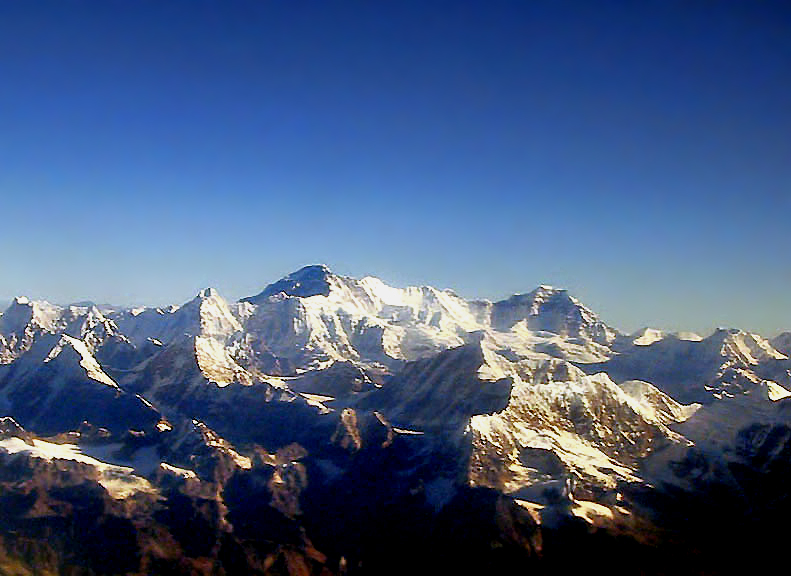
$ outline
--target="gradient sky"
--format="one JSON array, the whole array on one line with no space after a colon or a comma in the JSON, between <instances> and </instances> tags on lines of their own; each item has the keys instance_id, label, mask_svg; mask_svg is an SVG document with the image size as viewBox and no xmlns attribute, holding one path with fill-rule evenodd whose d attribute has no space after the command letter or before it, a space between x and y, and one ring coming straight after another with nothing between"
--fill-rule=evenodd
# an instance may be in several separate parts
<instances>
[{"instance_id":1,"label":"gradient sky","mask_svg":"<svg viewBox=\"0 0 791 576\"><path fill-rule=\"evenodd\" d=\"M325 263L342 275L377 275L393 285L424 284L453 288L463 296L496 299L546 283L567 287L614 326L628 331L644 325L706 332L716 326L737 326L771 335L791 327L791 14L788 2L420 1L131 1L0 1L0 301L21 294L62 302L84 299L127 304L184 302L204 286L214 286L229 300L252 294L284 274L309 263Z\"/></svg>"}]
</instances>

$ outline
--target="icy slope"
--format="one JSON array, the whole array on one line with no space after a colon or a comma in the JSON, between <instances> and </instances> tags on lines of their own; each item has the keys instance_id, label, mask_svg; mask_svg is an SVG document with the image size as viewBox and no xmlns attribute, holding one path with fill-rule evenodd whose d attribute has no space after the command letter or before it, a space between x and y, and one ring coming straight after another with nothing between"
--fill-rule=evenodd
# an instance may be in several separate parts
<instances>
[{"instance_id":1,"label":"icy slope","mask_svg":"<svg viewBox=\"0 0 791 576\"><path fill-rule=\"evenodd\" d=\"M226 302L212 287L200 291L196 297L181 306L173 306L166 308L139 308L120 311L110 314L110 318L116 323L120 332L129 338L134 344L139 346L152 341L162 344L166 344L186 334L219 339L226 339L242 328Z\"/></svg>"},{"instance_id":2,"label":"icy slope","mask_svg":"<svg viewBox=\"0 0 791 576\"><path fill-rule=\"evenodd\" d=\"M62 309L45 301L33 301L21 296L16 298L0 317L0 363L9 363L29 349L37 337L43 333L54 333L65 326L61 319Z\"/></svg>"},{"instance_id":3,"label":"icy slope","mask_svg":"<svg viewBox=\"0 0 791 576\"><path fill-rule=\"evenodd\" d=\"M587 375L567 362L554 359L539 362L524 362L510 366L514 382L507 408L494 414L473 416L468 427L474 447L470 468L470 483L493 487L507 492L540 499L547 497L543 490L555 491L558 481L569 480L583 494L595 486L612 488L620 481L640 481L639 462L652 451L671 443L686 443L683 438L669 429L667 425L688 418L698 407L682 407L648 383L621 389L604 373Z\"/></svg>"},{"instance_id":4,"label":"icy slope","mask_svg":"<svg viewBox=\"0 0 791 576\"><path fill-rule=\"evenodd\" d=\"M544 286L532 292L495 303L464 300L451 291L425 287L392 288L373 276L357 279L336 275L323 266L308 266L269 286L257 295L243 300L238 310L253 353L265 353L284 358L303 368L320 368L336 361L350 361L391 366L398 362L428 357L446 349L462 345L476 332L485 332L521 353L533 350L548 354L588 361L608 358L611 352L608 347L616 338L617 332L606 325L592 312L564 291Z\"/></svg>"},{"instance_id":5,"label":"icy slope","mask_svg":"<svg viewBox=\"0 0 791 576\"><path fill-rule=\"evenodd\" d=\"M767 340L758 335L738 330L720 329L701 341L685 340L669 335L648 345L635 345L614 356L606 362L581 366L587 372L606 371L615 381L642 380L651 383L676 400L683 403L710 403L717 399L745 393L763 382L771 381L776 394L782 394L789 382L784 366L788 361L786 356L775 350Z\"/></svg>"},{"instance_id":6,"label":"icy slope","mask_svg":"<svg viewBox=\"0 0 791 576\"><path fill-rule=\"evenodd\" d=\"M596 486L613 488L619 481L640 482L639 462L653 451L669 444L687 444L686 440L667 426L688 419L699 406L681 406L648 383L632 383L624 388L619 387L605 374L587 375L566 361L546 357L508 358L493 347L493 342L482 336L477 342L443 352L432 358L408 363L402 371L359 403L360 407L380 410L394 427L422 432L451 443L471 445L467 475L470 486L486 486L523 498L547 499L546 491L554 491L570 482L583 492Z\"/></svg>"}]
</instances>

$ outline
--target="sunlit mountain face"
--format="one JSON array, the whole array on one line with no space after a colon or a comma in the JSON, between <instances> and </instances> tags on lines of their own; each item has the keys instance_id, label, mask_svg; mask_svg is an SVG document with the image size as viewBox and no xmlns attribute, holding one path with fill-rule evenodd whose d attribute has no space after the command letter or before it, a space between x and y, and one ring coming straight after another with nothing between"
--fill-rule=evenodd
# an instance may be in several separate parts
<instances>
[{"instance_id":1,"label":"sunlit mountain face","mask_svg":"<svg viewBox=\"0 0 791 576\"><path fill-rule=\"evenodd\" d=\"M429 286L393 287L374 277L354 278L338 275L325 266L308 266L268 285L259 293L232 303L209 287L185 303L161 308L100 306L87 302L63 307L18 296L0 316L0 574L248 574L561 573L598 566L612 574L729 573L736 558L759 566L782 546L791 493L791 368L787 333L773 338L737 329L720 329L707 335L646 329L623 334L565 290L545 285L497 302L470 300Z\"/></svg>"}]
</instances>

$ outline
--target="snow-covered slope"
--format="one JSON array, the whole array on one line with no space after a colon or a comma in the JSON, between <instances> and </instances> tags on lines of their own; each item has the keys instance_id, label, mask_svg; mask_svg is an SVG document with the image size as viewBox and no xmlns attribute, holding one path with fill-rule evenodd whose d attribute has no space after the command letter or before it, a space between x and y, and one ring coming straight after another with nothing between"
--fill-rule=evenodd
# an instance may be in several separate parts
<instances>
[{"instance_id":1,"label":"snow-covered slope","mask_svg":"<svg viewBox=\"0 0 791 576\"><path fill-rule=\"evenodd\" d=\"M442 291L429 287L392 288L375 278L367 277L360 280L336 275L323 266L309 266L267 287L260 295L243 300L249 307L241 307L245 330L251 333L275 355L289 357L306 367L319 367L338 360L366 361L374 363L423 357L464 343L464 334L481 327L473 306L449 291Z\"/></svg>"},{"instance_id":2,"label":"snow-covered slope","mask_svg":"<svg viewBox=\"0 0 791 576\"><path fill-rule=\"evenodd\" d=\"M721 329L705 339L647 329L628 336L617 332L566 291L547 286L497 302L464 300L453 292L425 286L394 288L373 277L358 279L338 275L321 266L307 266L267 286L261 293L230 305L211 287L179 307L100 310L92 305L60 307L19 297L0 318L0 345L7 367L0 374L3 384L0 402L21 406L22 382L36 381L27 394L47 380L45 397L74 381L99 383L125 397L128 389L169 412L193 405L198 396L211 405L226 402L212 390L229 386L228 398L251 386L265 396L310 402L324 414L349 403L385 410L396 427L467 430L479 454L507 450L500 478L515 491L532 477L525 455L540 445L560 458L563 470L575 478L608 482L635 477L635 464L656 443L681 441L667 426L687 418L697 409L679 403L710 402L764 386L771 401L787 396L783 375L788 358L757 334ZM391 375L382 389L367 376L368 371ZM270 374L290 375L281 380ZM335 364L343 369L326 371Z\"/></svg>"},{"instance_id":3,"label":"snow-covered slope","mask_svg":"<svg viewBox=\"0 0 791 576\"><path fill-rule=\"evenodd\" d=\"M12 362L30 349L37 338L45 334L66 334L84 342L91 354L116 358L133 355L135 347L131 343L118 329L117 325L95 306L91 304L61 307L42 301L32 301L24 297L17 297L0 318L0 364Z\"/></svg>"},{"instance_id":4,"label":"snow-covered slope","mask_svg":"<svg viewBox=\"0 0 791 576\"><path fill-rule=\"evenodd\" d=\"M619 481L640 481L639 462L652 451L667 444L687 442L679 435L667 426L688 419L700 406L682 406L648 383L631 383L621 388L605 374L586 375L567 361L548 357L515 358L496 349L492 340L483 335L476 341L439 354L432 358L410 362L394 377L364 399L358 406L380 410L394 427L442 437L451 444L468 444L471 450L467 475L470 486L487 486L521 498L547 499L546 490L553 491L570 481L583 491L594 486L614 487Z\"/></svg>"},{"instance_id":5,"label":"snow-covered slope","mask_svg":"<svg viewBox=\"0 0 791 576\"><path fill-rule=\"evenodd\" d=\"M676 400L685 403L710 403L715 400L748 392L754 387L770 380L775 391L780 395L788 384L788 378L781 363L787 362L786 356L775 350L767 340L756 334L733 329L719 329L709 336L699 341L683 339L673 335L668 335L647 345L635 345L624 350L603 363L590 364L581 367L587 372L605 371L618 382L633 380L643 380L651 383Z\"/></svg>"},{"instance_id":6,"label":"snow-covered slope","mask_svg":"<svg viewBox=\"0 0 791 576\"><path fill-rule=\"evenodd\" d=\"M642 346L646 346L658 341L662 340L665 336L664 332L654 329L648 328L644 328L629 336L630 341L633 345Z\"/></svg>"},{"instance_id":7,"label":"snow-covered slope","mask_svg":"<svg viewBox=\"0 0 791 576\"><path fill-rule=\"evenodd\" d=\"M485 485L512 493L539 498L544 488L555 490L558 481L569 480L582 492L595 486L612 488L620 481L639 481L639 462L652 451L669 443L684 443L684 439L670 430L667 425L688 418L697 407L683 407L649 384L643 383L641 389L619 387L604 373L587 375L563 360L551 359L539 363L530 362L511 365L514 383L507 407L498 413L471 417L469 428L474 448L470 466L470 480L473 485Z\"/></svg>"},{"instance_id":8,"label":"snow-covered slope","mask_svg":"<svg viewBox=\"0 0 791 576\"><path fill-rule=\"evenodd\" d=\"M62 309L45 301L32 301L26 297L21 296L16 298L0 317L0 363L9 363L29 349L37 337L43 333L53 333L65 326L61 319Z\"/></svg>"},{"instance_id":9,"label":"snow-covered slope","mask_svg":"<svg viewBox=\"0 0 791 576\"><path fill-rule=\"evenodd\" d=\"M391 366L395 363L428 357L446 349L462 345L469 341L472 334L483 331L499 340L502 346L516 348L521 354L528 350L586 361L607 358L610 352L607 347L618 333L604 324L595 314L564 291L544 286L532 292L495 303L465 300L449 290L439 290L428 286L392 288L373 276L359 280L334 274L323 266L308 266L269 286L257 295L243 300L238 310L252 350L286 358L302 368L319 368L335 361L350 361Z\"/></svg>"},{"instance_id":10,"label":"snow-covered slope","mask_svg":"<svg viewBox=\"0 0 791 576\"><path fill-rule=\"evenodd\" d=\"M439 290L429 286L394 288L373 277L358 279L337 275L324 266L308 266L266 287L260 294L230 305L210 287L179 307L100 310L91 304L60 307L20 298L0 317L0 357L9 363L29 349L38 334L61 332L82 340L94 356L111 368L127 370L151 357L158 349L186 336L194 338L202 370L218 384L245 377L243 371L259 377L269 373L292 373L323 368L335 362L353 362L364 366L396 369L402 362L430 357L446 349L464 345L481 332L521 356L532 353L586 362L609 358L617 332L602 322L595 314L564 291L544 286L532 292L499 302L467 301L449 290Z\"/></svg>"},{"instance_id":11,"label":"snow-covered slope","mask_svg":"<svg viewBox=\"0 0 791 576\"><path fill-rule=\"evenodd\" d=\"M543 285L528 294L516 295L492 305L490 323L493 329L501 331L510 331L518 324L522 323L528 330L536 332L550 332L565 338L593 342L607 347L619 334L600 320L597 315L564 290Z\"/></svg>"},{"instance_id":12,"label":"snow-covered slope","mask_svg":"<svg viewBox=\"0 0 791 576\"><path fill-rule=\"evenodd\" d=\"M755 365L767 360L784 360L788 358L773 348L770 342L758 334L751 333L736 329L719 329L707 339L714 345L719 344L721 355L732 358L744 364Z\"/></svg>"},{"instance_id":13,"label":"snow-covered slope","mask_svg":"<svg viewBox=\"0 0 791 576\"><path fill-rule=\"evenodd\" d=\"M185 334L211 338L226 339L242 328L226 302L212 287L200 291L196 297L181 306L173 306L166 308L139 308L128 310L122 310L110 315L118 327L119 331L129 338L134 344L140 346L147 342L155 341L162 344L168 343Z\"/></svg>"},{"instance_id":14,"label":"snow-covered slope","mask_svg":"<svg viewBox=\"0 0 791 576\"><path fill-rule=\"evenodd\" d=\"M467 345L444 351L430 358L417 360L409 363L380 389L364 400L363 406L383 411L394 426L407 428L462 431L472 415L492 413L502 410L507 406L511 392L512 381L493 360L491 364L487 363L487 358L491 358L492 352L481 339Z\"/></svg>"}]
</instances>

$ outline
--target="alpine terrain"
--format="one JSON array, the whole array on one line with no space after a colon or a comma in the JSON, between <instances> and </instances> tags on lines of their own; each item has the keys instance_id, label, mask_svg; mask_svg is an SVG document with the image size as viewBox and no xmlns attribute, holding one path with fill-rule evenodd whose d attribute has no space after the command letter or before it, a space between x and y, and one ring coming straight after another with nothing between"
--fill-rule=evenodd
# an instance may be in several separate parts
<instances>
[{"instance_id":1,"label":"alpine terrain","mask_svg":"<svg viewBox=\"0 0 791 576\"><path fill-rule=\"evenodd\" d=\"M453 292L425 286L396 289L373 277L357 279L334 274L325 266L307 266L267 286L259 293L231 303L209 287L182 305L132 309L83 303L63 307L18 296L0 316L0 575L440 574L553 574L595 570L613 574L726 574L748 560L754 572L783 552L791 502L791 332L772 339L737 329L720 329L707 336L645 329L630 335L617 330L566 291L545 285L498 302L464 300Z\"/></svg>"}]
</instances>

